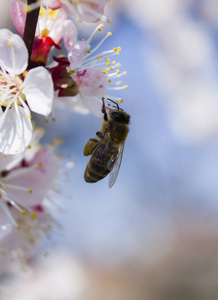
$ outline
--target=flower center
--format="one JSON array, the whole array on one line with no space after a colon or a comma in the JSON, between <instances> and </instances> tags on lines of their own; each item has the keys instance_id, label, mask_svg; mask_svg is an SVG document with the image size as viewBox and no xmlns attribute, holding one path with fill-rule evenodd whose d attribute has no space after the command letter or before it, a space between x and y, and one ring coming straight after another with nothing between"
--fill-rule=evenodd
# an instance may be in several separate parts
<instances>
[{"instance_id":1,"label":"flower center","mask_svg":"<svg viewBox=\"0 0 218 300\"><path fill-rule=\"evenodd\" d=\"M25 100L25 96L22 93L21 87L22 81L19 76L13 76L13 78L10 74L6 73L0 72L0 106L6 106L10 105L11 106L15 101L19 101L19 99L21 96L21 99ZM19 102L17 103L20 104Z\"/></svg>"}]
</instances>

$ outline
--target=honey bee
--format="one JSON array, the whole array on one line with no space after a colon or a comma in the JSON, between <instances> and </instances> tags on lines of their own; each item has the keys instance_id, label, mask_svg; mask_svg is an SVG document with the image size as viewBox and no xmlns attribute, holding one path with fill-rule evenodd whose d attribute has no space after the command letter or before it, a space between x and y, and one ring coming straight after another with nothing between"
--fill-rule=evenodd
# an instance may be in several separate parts
<instances>
[{"instance_id":1,"label":"honey bee","mask_svg":"<svg viewBox=\"0 0 218 300\"><path fill-rule=\"evenodd\" d=\"M86 167L84 174L85 181L91 183L97 182L106 177L110 173L108 183L110 189L113 186L117 178L121 163L124 148L124 144L128 134L129 130L128 126L130 119L130 115L129 115L121 109L119 108L118 104L114 102L118 109L111 109L110 107L108 114L106 113L104 98L102 98L102 112L104 116L104 121L101 127L101 131L96 131L96 137L99 139L92 138L88 141L84 148L84 156L92 155ZM109 100L113 102L112 100L108 99Z\"/></svg>"}]
</instances>

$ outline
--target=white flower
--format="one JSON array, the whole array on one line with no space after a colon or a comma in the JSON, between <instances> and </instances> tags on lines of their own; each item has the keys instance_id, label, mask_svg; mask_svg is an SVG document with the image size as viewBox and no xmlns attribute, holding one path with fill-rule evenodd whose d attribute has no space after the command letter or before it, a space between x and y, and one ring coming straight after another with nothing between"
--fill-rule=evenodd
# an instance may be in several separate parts
<instances>
[{"instance_id":1,"label":"white flower","mask_svg":"<svg viewBox=\"0 0 218 300\"><path fill-rule=\"evenodd\" d=\"M49 36L53 41L56 44L60 43L63 35L63 26L64 22L67 18L67 16L63 9L58 9L54 10L50 9L46 9L41 6L40 9L36 31L35 35L38 37L45 37ZM23 35L25 26L26 14L25 9L26 3L19 0L12 0L10 9L11 13L11 18L15 27L21 35Z\"/></svg>"},{"instance_id":2,"label":"white flower","mask_svg":"<svg viewBox=\"0 0 218 300\"><path fill-rule=\"evenodd\" d=\"M86 1L88 0L39 0L34 3L30 5L29 4L30 9L33 9L37 7L42 4L42 5L47 6L52 9L63 8L66 12L71 18L75 18L78 22L81 21L93 23L100 21L100 20L105 21L105 20L110 21L105 17L104 16L104 10L108 0L92 0Z\"/></svg>"},{"instance_id":3,"label":"white flower","mask_svg":"<svg viewBox=\"0 0 218 300\"><path fill-rule=\"evenodd\" d=\"M0 159L0 170L1 174L0 181L0 204L6 211L8 214L7 205L9 204L15 207L21 212L31 212L31 207L41 204L43 199L47 193L52 187L55 179L57 177L59 166L58 162L55 156L50 153L48 149L44 148L40 149L36 152L33 150L28 148L24 153L17 156L9 156L5 157L1 154ZM8 165L4 162L8 160ZM12 163L14 159L16 163Z\"/></svg>"},{"instance_id":4,"label":"white flower","mask_svg":"<svg viewBox=\"0 0 218 300\"><path fill-rule=\"evenodd\" d=\"M98 116L102 116L101 110L102 102L101 97L108 97L117 102L122 102L122 98L109 95L107 90L118 90L126 88L128 87L122 84L120 80L116 81L117 79L126 74L126 72L122 72L117 68L121 65L115 61L111 61L109 57L120 54L121 47L117 47L94 55L92 54L100 47L107 37L111 36L111 32L108 32L102 39L94 49L91 49L90 43L96 32L101 31L104 24L100 24L91 35L88 40L77 41L73 43L68 53L68 58L70 65L67 69L73 75L71 75L76 84L77 89L79 90L79 94L85 106L94 114Z\"/></svg>"},{"instance_id":5,"label":"white flower","mask_svg":"<svg viewBox=\"0 0 218 300\"><path fill-rule=\"evenodd\" d=\"M26 71L28 60L28 55L26 47L21 37L13 33L6 29L0 29L0 36L0 105L3 109L0 109L0 152L7 154L15 154L24 151L31 139L32 135L31 117L30 110L39 114L47 116L51 113L54 93L53 88L53 84L51 76L47 70L42 67L38 67L31 70L26 74L24 72Z\"/></svg>"},{"instance_id":6,"label":"white flower","mask_svg":"<svg viewBox=\"0 0 218 300\"><path fill-rule=\"evenodd\" d=\"M7 268L10 259L23 260L28 259L29 255L36 251L36 246L44 234L50 227L51 217L45 206L46 199L48 200L59 171L59 163L56 157L46 148L40 148L36 140L34 140L31 147L25 150L24 153L17 155L9 155L5 158L3 154L0 155L0 220L0 255L1 273L3 269L2 257Z\"/></svg>"}]
</instances>

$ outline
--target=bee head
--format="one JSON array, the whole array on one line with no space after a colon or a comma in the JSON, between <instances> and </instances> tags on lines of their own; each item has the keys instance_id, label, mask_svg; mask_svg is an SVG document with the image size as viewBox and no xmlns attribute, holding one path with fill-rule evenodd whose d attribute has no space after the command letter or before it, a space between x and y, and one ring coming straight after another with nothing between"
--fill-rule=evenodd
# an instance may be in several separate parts
<instances>
[{"instance_id":1,"label":"bee head","mask_svg":"<svg viewBox=\"0 0 218 300\"><path fill-rule=\"evenodd\" d=\"M130 119L130 115L129 115L125 112L119 109L120 110L115 109L114 110L110 110L109 113L109 119L113 120L117 122L125 124L129 124Z\"/></svg>"}]
</instances>

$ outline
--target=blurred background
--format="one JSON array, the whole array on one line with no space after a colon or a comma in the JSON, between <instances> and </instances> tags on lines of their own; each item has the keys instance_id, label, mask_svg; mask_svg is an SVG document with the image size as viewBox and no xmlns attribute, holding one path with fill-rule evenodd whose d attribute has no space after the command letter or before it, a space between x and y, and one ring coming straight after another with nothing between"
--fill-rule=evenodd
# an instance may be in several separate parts
<instances>
[{"instance_id":1,"label":"blurred background","mask_svg":"<svg viewBox=\"0 0 218 300\"><path fill-rule=\"evenodd\" d=\"M214 0L134 0L114 0L109 3L106 15L113 19L113 25L108 25L105 32L112 31L114 35L101 46L101 52L120 45L122 49L119 59L121 70L127 70L127 75L123 79L124 84L128 84L128 89L118 93L125 100L122 106L131 116L130 132L126 142L122 164L116 184L109 191L106 179L96 184L87 184L82 177L88 160L83 154L84 146L100 127L101 120L91 115L80 115L68 110L56 110L56 121L47 123L36 115L36 122L46 129L45 143L57 137L64 139L64 143L56 150L62 155L64 160L74 160L75 167L65 171L61 179L56 218L59 224L52 234L50 247L46 258L41 254L38 261L33 263L35 270L27 280L19 279L17 286L20 292L13 299L88 299L120 300L124 299L149 300L206 300L218 300L218 41L218 2ZM12 28L9 19L9 10L6 6L5 20L1 17L1 28L6 26ZM80 25L80 38L87 38L92 29ZM52 291L47 289L47 281L54 285L57 280L60 289ZM41 290L43 296L35 292Z\"/></svg>"}]
</instances>

